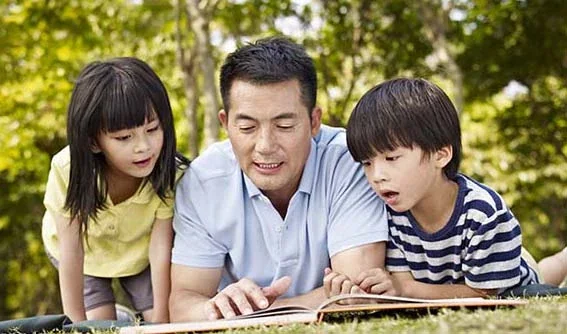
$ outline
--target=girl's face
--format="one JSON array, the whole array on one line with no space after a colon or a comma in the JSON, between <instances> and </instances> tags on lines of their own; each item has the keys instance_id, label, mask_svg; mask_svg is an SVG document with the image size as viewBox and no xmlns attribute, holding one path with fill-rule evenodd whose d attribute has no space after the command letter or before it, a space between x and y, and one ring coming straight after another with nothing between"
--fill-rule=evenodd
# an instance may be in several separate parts
<instances>
[{"instance_id":1,"label":"girl's face","mask_svg":"<svg viewBox=\"0 0 567 334\"><path fill-rule=\"evenodd\" d=\"M143 178L150 175L160 155L163 143L164 134L159 120L156 116L153 120L145 122L142 126L134 128L121 130L114 132L101 132L97 137L97 146L92 151L103 153L110 173L120 177Z\"/></svg>"}]
</instances>

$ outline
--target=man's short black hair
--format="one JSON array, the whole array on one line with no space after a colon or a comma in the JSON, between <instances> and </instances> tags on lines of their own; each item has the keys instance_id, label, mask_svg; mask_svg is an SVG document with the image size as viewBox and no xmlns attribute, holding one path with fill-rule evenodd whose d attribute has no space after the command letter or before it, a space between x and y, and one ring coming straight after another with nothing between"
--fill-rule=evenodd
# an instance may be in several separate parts
<instances>
[{"instance_id":1,"label":"man's short black hair","mask_svg":"<svg viewBox=\"0 0 567 334\"><path fill-rule=\"evenodd\" d=\"M225 111L228 113L230 108L230 91L234 81L239 80L259 85L278 83L296 79L300 83L302 101L310 115L316 104L316 94L317 84L316 71L312 58L308 55L303 47L284 37L273 37L259 40L254 43L248 44L239 48L228 56L221 68L220 79L220 89Z\"/></svg>"}]
</instances>

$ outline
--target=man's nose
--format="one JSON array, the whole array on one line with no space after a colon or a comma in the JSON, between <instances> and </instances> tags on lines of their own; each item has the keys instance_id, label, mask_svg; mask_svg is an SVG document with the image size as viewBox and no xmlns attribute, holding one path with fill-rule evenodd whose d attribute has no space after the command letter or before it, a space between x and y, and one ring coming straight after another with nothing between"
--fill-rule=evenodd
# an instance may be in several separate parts
<instances>
[{"instance_id":1,"label":"man's nose","mask_svg":"<svg viewBox=\"0 0 567 334\"><path fill-rule=\"evenodd\" d=\"M259 134L256 141L255 148L257 152L263 154L267 154L271 153L275 150L277 141L275 140L273 132L269 129L262 129Z\"/></svg>"}]
</instances>

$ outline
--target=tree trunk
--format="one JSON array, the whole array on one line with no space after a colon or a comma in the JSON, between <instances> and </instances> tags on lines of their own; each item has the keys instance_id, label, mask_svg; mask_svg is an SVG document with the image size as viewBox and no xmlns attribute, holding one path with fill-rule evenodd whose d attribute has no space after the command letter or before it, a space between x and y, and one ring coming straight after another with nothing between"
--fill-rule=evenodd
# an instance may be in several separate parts
<instances>
[{"instance_id":1,"label":"tree trunk","mask_svg":"<svg viewBox=\"0 0 567 334\"><path fill-rule=\"evenodd\" d=\"M185 50L183 43L183 39L181 17L186 5L183 0L176 1L176 29L177 57L178 63L182 71L184 79L184 88L187 104L184 112L188 122L189 135L188 144L189 158L193 159L199 154L199 144L198 139L199 129L197 117L198 99L198 93L199 89L198 85L197 74L195 70L197 61L195 49L196 41L193 41L193 47L189 50Z\"/></svg>"},{"instance_id":2,"label":"tree trunk","mask_svg":"<svg viewBox=\"0 0 567 334\"><path fill-rule=\"evenodd\" d=\"M215 66L211 49L209 28L211 13L215 5L214 1L187 0L187 12L191 28L195 38L195 48L196 54L203 79L202 93L203 97L204 124L203 131L203 140L204 148L218 140L219 126L217 115L219 109L219 105L217 89L215 82Z\"/></svg>"},{"instance_id":3,"label":"tree trunk","mask_svg":"<svg viewBox=\"0 0 567 334\"><path fill-rule=\"evenodd\" d=\"M452 83L454 87L454 101L456 109L459 113L463 110L464 100L463 74L452 53L450 45L446 38L447 22L450 19L448 14L450 9L443 9L441 3L437 1L417 1L418 10L425 30L425 34L433 47L432 62L432 68L441 65L445 72L446 76Z\"/></svg>"}]
</instances>

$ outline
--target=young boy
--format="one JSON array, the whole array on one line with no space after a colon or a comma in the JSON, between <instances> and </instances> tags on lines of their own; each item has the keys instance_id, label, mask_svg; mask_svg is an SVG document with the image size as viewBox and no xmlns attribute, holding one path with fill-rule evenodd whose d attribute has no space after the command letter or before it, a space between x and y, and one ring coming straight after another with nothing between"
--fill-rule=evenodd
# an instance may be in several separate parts
<instances>
[{"instance_id":1,"label":"young boy","mask_svg":"<svg viewBox=\"0 0 567 334\"><path fill-rule=\"evenodd\" d=\"M328 296L345 290L384 293L384 286L394 285L394 294L418 298L441 298L474 297L498 294L516 287L539 282L535 270L522 258L521 233L519 223L507 207L500 195L488 187L458 172L461 156L461 133L457 112L447 95L437 86L423 79L395 79L381 84L368 91L357 104L348 122L347 133L348 147L355 160L362 163L367 179L377 194L388 204L389 236L386 267L392 276L378 269L368 271L351 280L342 275L328 271L324 283Z\"/></svg>"}]
</instances>

